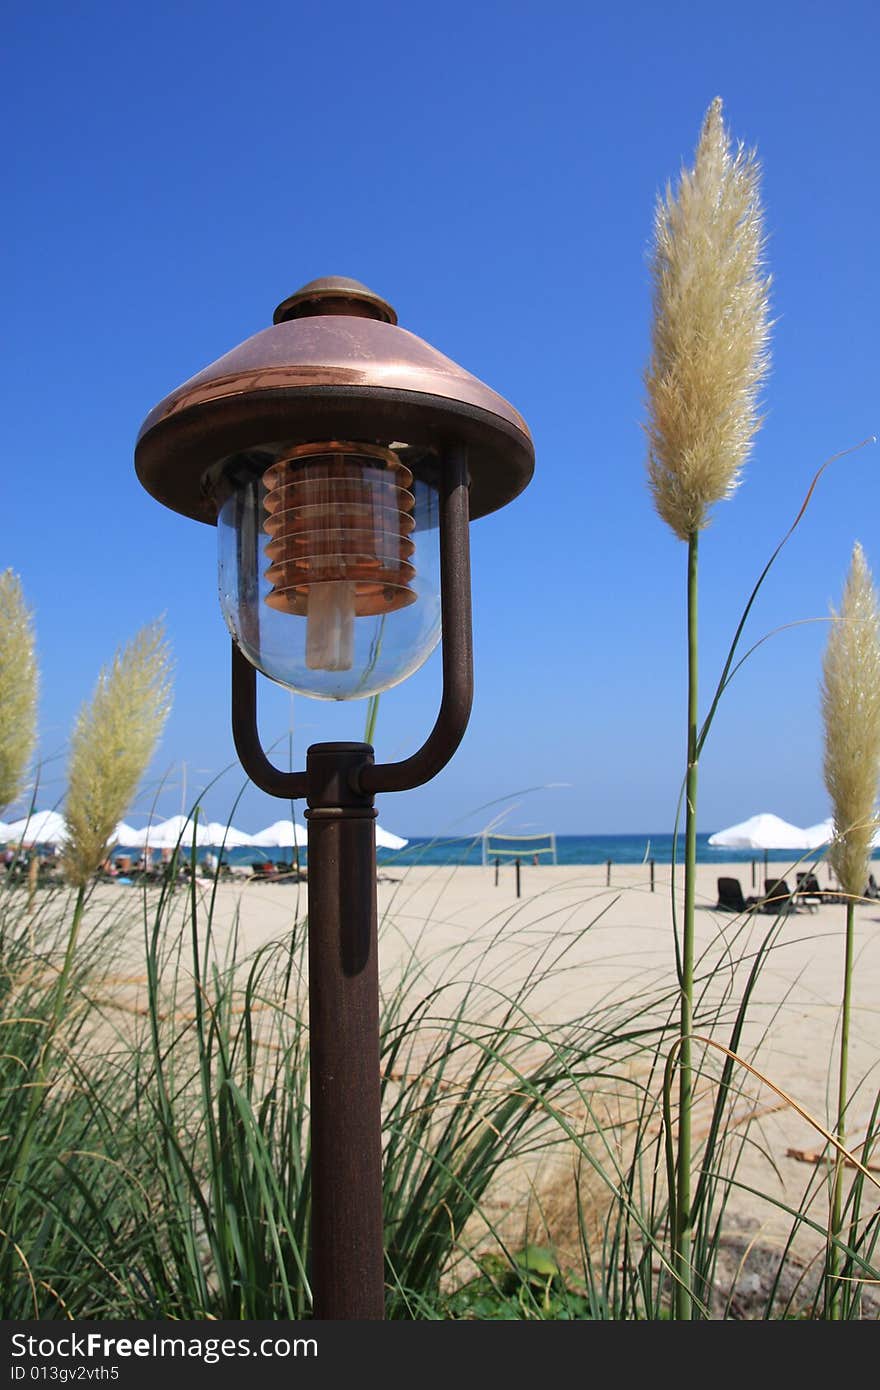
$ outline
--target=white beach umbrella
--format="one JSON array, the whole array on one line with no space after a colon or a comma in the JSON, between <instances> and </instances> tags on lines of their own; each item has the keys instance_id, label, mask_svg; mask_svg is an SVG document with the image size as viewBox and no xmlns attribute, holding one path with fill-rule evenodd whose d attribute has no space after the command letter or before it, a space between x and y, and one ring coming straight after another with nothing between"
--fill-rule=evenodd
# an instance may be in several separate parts
<instances>
[{"instance_id":1,"label":"white beach umbrella","mask_svg":"<svg viewBox=\"0 0 880 1390\"><path fill-rule=\"evenodd\" d=\"M202 847L209 844L206 825L201 822L197 823L182 815L175 815L167 820L149 825L143 830L137 832L137 837L131 845L156 849L174 848L179 844L183 851L192 847L194 836L197 847Z\"/></svg>"},{"instance_id":2,"label":"white beach umbrella","mask_svg":"<svg viewBox=\"0 0 880 1390\"><path fill-rule=\"evenodd\" d=\"M807 831L786 821L771 813L759 813L742 822L710 835L708 842L709 846L740 850L801 850L811 848L807 841Z\"/></svg>"},{"instance_id":3,"label":"white beach umbrella","mask_svg":"<svg viewBox=\"0 0 880 1390\"><path fill-rule=\"evenodd\" d=\"M408 840L391 833L376 824L375 830L376 838L376 844L378 848L396 849L400 849L406 846Z\"/></svg>"},{"instance_id":4,"label":"white beach umbrella","mask_svg":"<svg viewBox=\"0 0 880 1390\"><path fill-rule=\"evenodd\" d=\"M221 822L214 821L207 824L205 830L208 837L207 843L213 847L222 847L229 849L253 845L253 837L231 825Z\"/></svg>"},{"instance_id":5,"label":"white beach umbrella","mask_svg":"<svg viewBox=\"0 0 880 1390\"><path fill-rule=\"evenodd\" d=\"M261 848L276 847L288 848L293 846L306 847L308 830L304 823L287 819L278 821L249 837L247 843L252 846ZM392 849L401 849L407 844L408 840L385 830L377 824L376 829L376 841L377 847Z\"/></svg>"},{"instance_id":6,"label":"white beach umbrella","mask_svg":"<svg viewBox=\"0 0 880 1390\"><path fill-rule=\"evenodd\" d=\"M807 828L804 833L808 838L808 849L819 849L829 844L834 837L834 822L833 817L828 817L823 821ZM880 829L872 839L872 848L880 848Z\"/></svg>"},{"instance_id":7,"label":"white beach umbrella","mask_svg":"<svg viewBox=\"0 0 880 1390\"><path fill-rule=\"evenodd\" d=\"M829 817L825 820L812 826L805 828L804 833L807 843L807 849L820 849L829 843L833 836L833 818Z\"/></svg>"},{"instance_id":8,"label":"white beach umbrella","mask_svg":"<svg viewBox=\"0 0 880 1390\"><path fill-rule=\"evenodd\" d=\"M288 819L281 819L250 836L249 843L252 847L267 848L289 848L294 846L303 847L307 844L307 828L302 822L298 822Z\"/></svg>"},{"instance_id":9,"label":"white beach umbrella","mask_svg":"<svg viewBox=\"0 0 880 1390\"><path fill-rule=\"evenodd\" d=\"M129 826L124 841L121 839L115 839L117 844L124 844L126 848L144 848L148 828L139 829ZM107 843L112 845L113 839Z\"/></svg>"},{"instance_id":10,"label":"white beach umbrella","mask_svg":"<svg viewBox=\"0 0 880 1390\"><path fill-rule=\"evenodd\" d=\"M9 840L30 844L45 844L60 845L65 841L67 832L66 822L61 814L53 810L41 810L8 824L6 830Z\"/></svg>"},{"instance_id":11,"label":"white beach umbrella","mask_svg":"<svg viewBox=\"0 0 880 1390\"><path fill-rule=\"evenodd\" d=\"M0 843L5 843L9 836L9 828L6 822L0 821Z\"/></svg>"},{"instance_id":12,"label":"white beach umbrella","mask_svg":"<svg viewBox=\"0 0 880 1390\"><path fill-rule=\"evenodd\" d=\"M138 836L143 833L123 821L119 821L107 842L108 846L138 847L139 843Z\"/></svg>"}]
</instances>

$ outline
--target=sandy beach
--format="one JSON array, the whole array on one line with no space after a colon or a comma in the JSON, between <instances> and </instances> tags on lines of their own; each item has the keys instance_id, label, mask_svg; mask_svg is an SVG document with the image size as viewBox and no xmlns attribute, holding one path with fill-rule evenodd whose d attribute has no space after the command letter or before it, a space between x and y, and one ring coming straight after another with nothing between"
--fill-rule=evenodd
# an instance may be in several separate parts
<instances>
[{"instance_id":1,"label":"sandy beach","mask_svg":"<svg viewBox=\"0 0 880 1390\"><path fill-rule=\"evenodd\" d=\"M647 865L612 865L609 884L605 865L560 867L523 865L519 898L513 866L503 867L496 886L494 868L449 866L380 869L378 886L380 983L386 997L404 980L414 999L440 986L438 1017L478 982L482 1009L510 997L530 978L528 1008L531 1019L549 1026L602 1011L602 1018L623 1017L636 996L664 999L654 1017L676 1012L672 908L683 900L683 873L679 868L673 895L670 866L656 865L653 892ZM696 1031L724 1045L756 951L768 936L773 943L759 973L738 1052L759 1073L737 1066L738 1112L752 1139L743 1149L736 1170L737 1183L797 1208L811 1180L817 1190L814 1213L820 1224L828 1207L825 1177L814 1161L835 1116L845 908L831 902L782 915L752 913L746 918L716 910L718 876L739 877L745 895L756 892L749 863L699 866L696 916L699 1013L713 1022ZM880 1053L880 901L862 901L856 907L855 986L849 1065L852 1102L847 1133L853 1148L864 1134L876 1088ZM307 912L305 883L251 881L219 884L214 909L214 929L219 947L237 923L240 954L286 937ZM771 1202L742 1189L732 1195L729 1220L749 1238L779 1245L792 1227L790 1217ZM698 1095L695 1135L705 1134L715 1088L706 1077ZM127 942L127 980L136 995L143 980L138 964L139 942ZM98 890L103 902L130 891L106 884ZM796 867L772 866L794 887ZM832 887L824 864L818 873L822 888ZM868 1208L876 1210L875 1194L867 1188ZM203 883L199 890L205 902L212 885Z\"/></svg>"}]
</instances>

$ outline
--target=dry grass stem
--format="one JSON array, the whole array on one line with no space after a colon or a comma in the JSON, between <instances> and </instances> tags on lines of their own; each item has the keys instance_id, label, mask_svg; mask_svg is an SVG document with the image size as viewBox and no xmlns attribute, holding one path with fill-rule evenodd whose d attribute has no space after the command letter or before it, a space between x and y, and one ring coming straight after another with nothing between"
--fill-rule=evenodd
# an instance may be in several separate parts
<instances>
[{"instance_id":1,"label":"dry grass stem","mask_svg":"<svg viewBox=\"0 0 880 1390\"><path fill-rule=\"evenodd\" d=\"M10 568L0 575L0 809L15 801L21 793L28 766L35 747L38 680L32 615L25 602L20 579Z\"/></svg>"},{"instance_id":2,"label":"dry grass stem","mask_svg":"<svg viewBox=\"0 0 880 1390\"><path fill-rule=\"evenodd\" d=\"M862 548L856 542L839 614L832 610L833 620L824 656L821 695L825 731L824 776L833 809L834 837L829 850L829 861L845 894L860 896L867 880L873 838L879 824L875 809L880 771L880 607Z\"/></svg>"},{"instance_id":3,"label":"dry grass stem","mask_svg":"<svg viewBox=\"0 0 880 1390\"><path fill-rule=\"evenodd\" d=\"M160 622L143 628L126 648L117 653L110 667L101 671L92 701L80 710L72 736L65 812L69 836L64 851L65 872L72 884L83 886L105 858L109 840L148 766L171 706L170 660Z\"/></svg>"},{"instance_id":4,"label":"dry grass stem","mask_svg":"<svg viewBox=\"0 0 880 1390\"><path fill-rule=\"evenodd\" d=\"M759 195L759 172L754 152L733 151L723 122L721 99L715 98L705 117L692 170L682 170L676 194L669 186L656 206L652 262L653 298L652 353L646 374L649 448L648 475L656 509L680 539L687 539L705 527L711 505L732 494L760 423L757 407L758 390L769 365L768 296L770 281L763 268L763 218Z\"/></svg>"}]
</instances>

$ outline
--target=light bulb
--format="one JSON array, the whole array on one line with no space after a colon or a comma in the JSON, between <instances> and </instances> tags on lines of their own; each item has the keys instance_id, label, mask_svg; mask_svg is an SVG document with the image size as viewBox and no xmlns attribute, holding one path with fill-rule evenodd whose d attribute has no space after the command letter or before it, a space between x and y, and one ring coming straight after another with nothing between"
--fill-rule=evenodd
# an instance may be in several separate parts
<instances>
[{"instance_id":1,"label":"light bulb","mask_svg":"<svg viewBox=\"0 0 880 1390\"><path fill-rule=\"evenodd\" d=\"M260 477L248 472L233 487L218 516L221 605L233 635L246 656L266 674L290 688L329 699L361 698L392 686L421 665L440 638L440 617L436 490L427 480L415 477L394 448L332 440L283 449Z\"/></svg>"}]
</instances>

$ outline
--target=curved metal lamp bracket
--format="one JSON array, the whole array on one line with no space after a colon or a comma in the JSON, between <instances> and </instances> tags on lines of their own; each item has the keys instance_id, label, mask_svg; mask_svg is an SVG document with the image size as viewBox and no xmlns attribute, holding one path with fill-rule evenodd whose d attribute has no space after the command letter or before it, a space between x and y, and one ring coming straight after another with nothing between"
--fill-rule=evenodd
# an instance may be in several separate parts
<instances>
[{"instance_id":1,"label":"curved metal lamp bracket","mask_svg":"<svg viewBox=\"0 0 880 1390\"><path fill-rule=\"evenodd\" d=\"M349 773L353 791L367 799L379 792L410 789L429 781L450 761L466 730L473 698L473 658L470 589L468 476L465 448L453 446L443 457L440 482L440 553L443 690L436 722L422 746L410 757L397 763L373 764L370 745L363 745L364 761ZM307 798L312 780L307 772L283 772L270 762L261 745L257 724L256 670L232 643L232 729L236 750L244 770L259 789L285 799Z\"/></svg>"}]
</instances>

